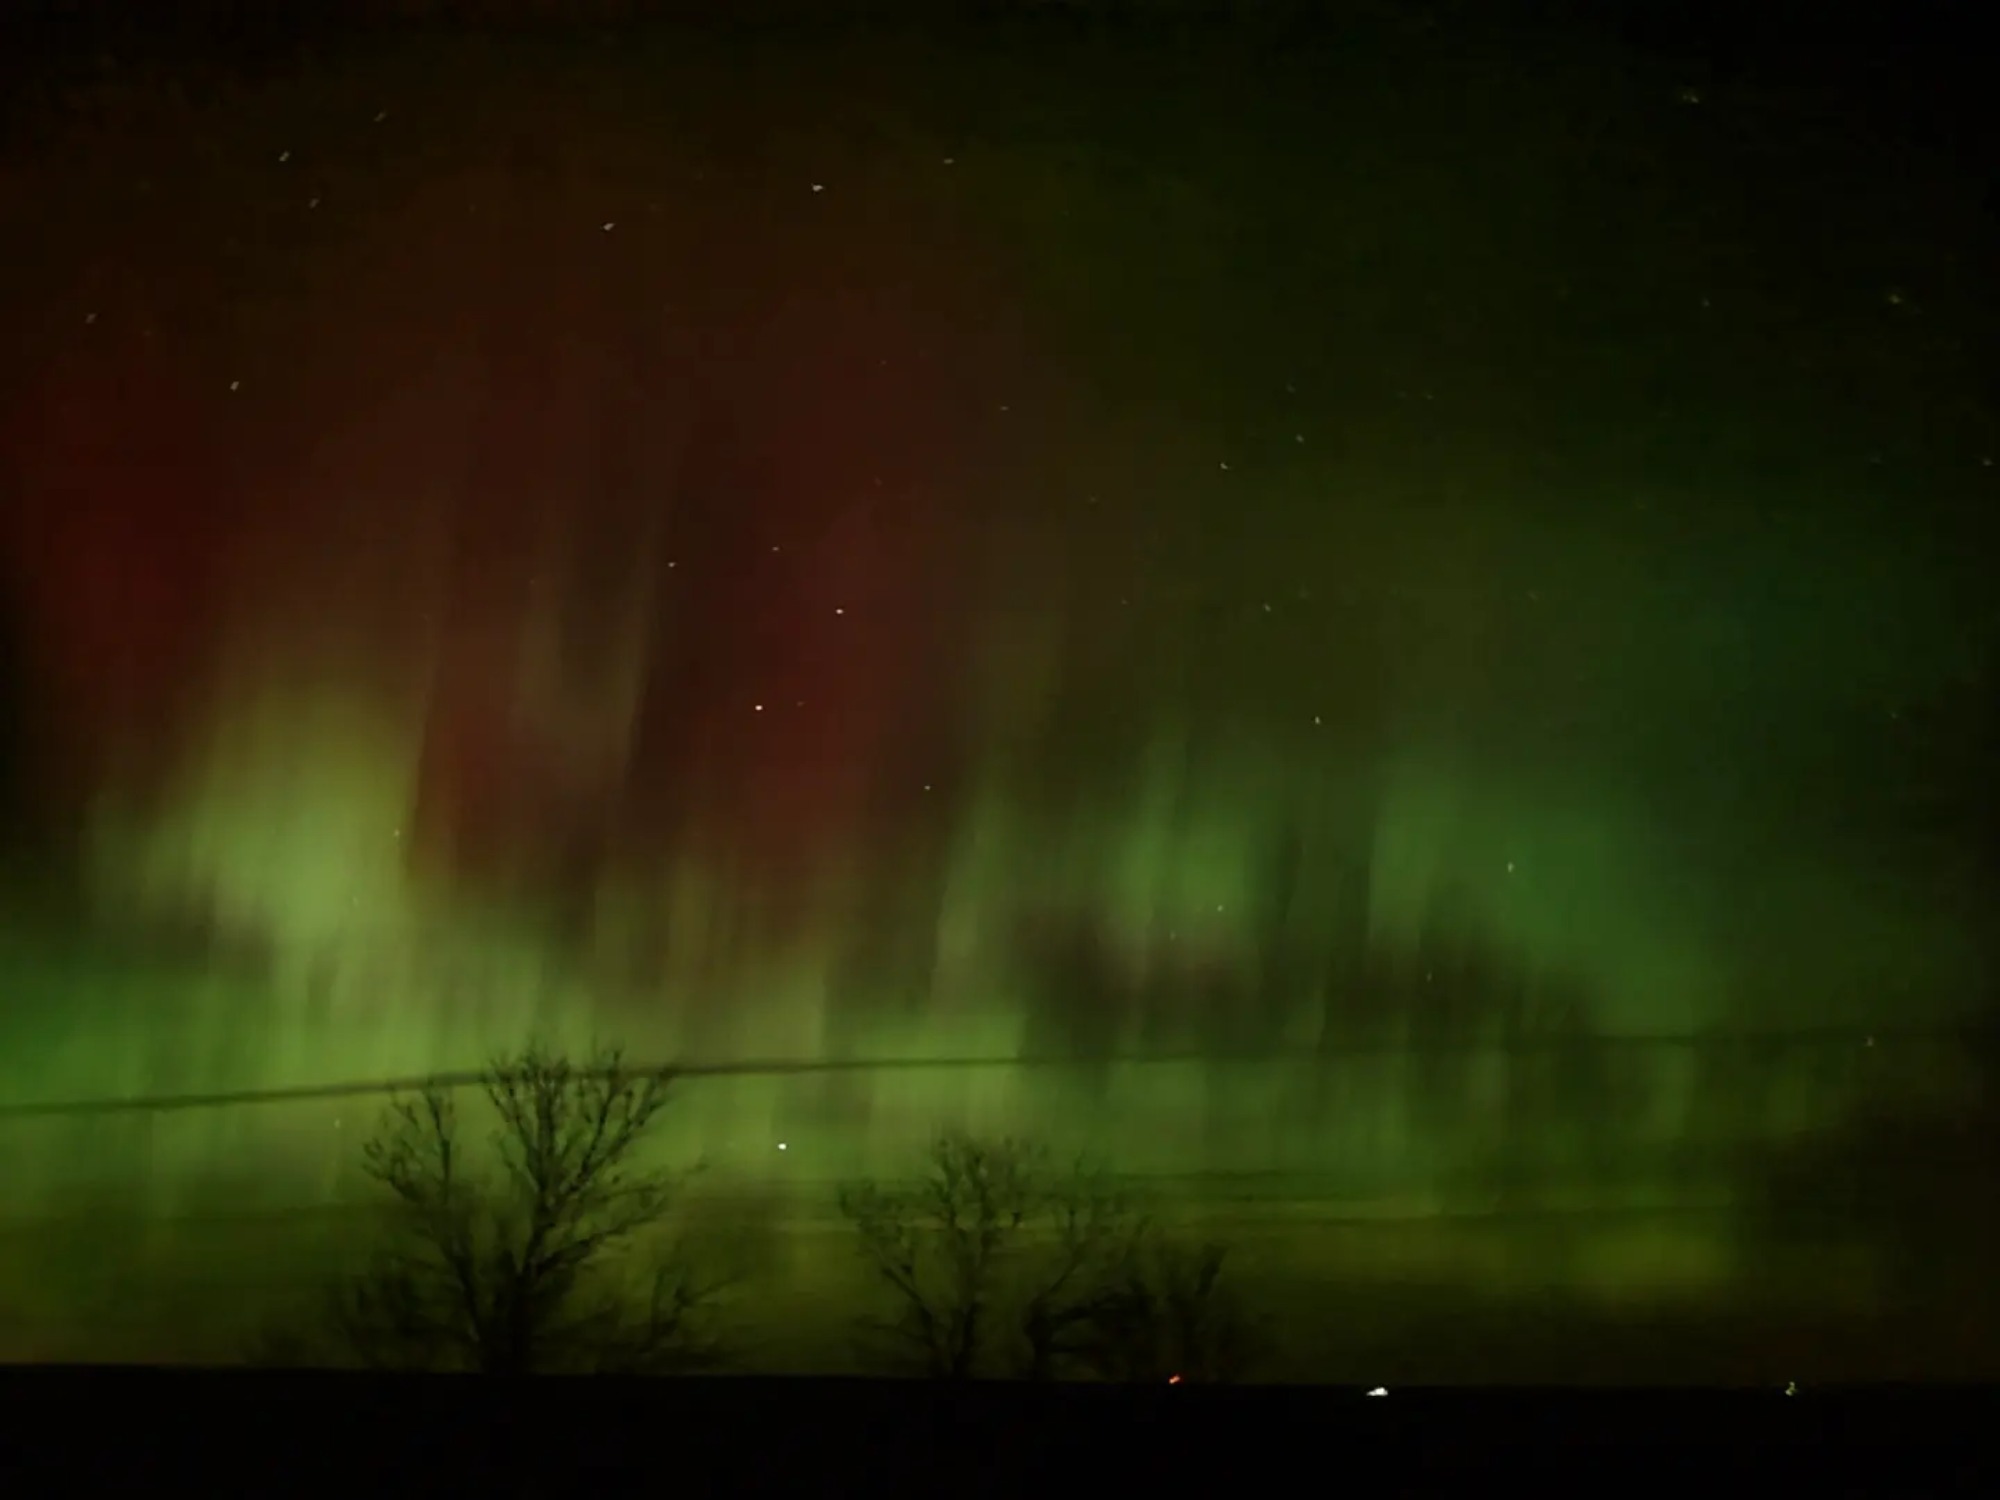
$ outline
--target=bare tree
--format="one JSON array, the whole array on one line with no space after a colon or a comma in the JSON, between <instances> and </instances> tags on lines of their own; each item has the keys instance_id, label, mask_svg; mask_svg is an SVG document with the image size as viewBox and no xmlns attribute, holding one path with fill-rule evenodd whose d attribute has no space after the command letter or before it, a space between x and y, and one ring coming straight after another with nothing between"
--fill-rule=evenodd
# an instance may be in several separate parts
<instances>
[{"instance_id":1,"label":"bare tree","mask_svg":"<svg viewBox=\"0 0 2000 1500\"><path fill-rule=\"evenodd\" d=\"M1142 1232L1128 1241L1127 1255L1075 1317L1076 1338L1069 1353L1079 1366L1100 1378L1124 1382L1226 1382L1242 1377L1255 1355L1255 1333L1233 1287L1221 1280L1226 1252L1220 1245L1184 1246L1152 1232Z\"/></svg>"},{"instance_id":2,"label":"bare tree","mask_svg":"<svg viewBox=\"0 0 2000 1500\"><path fill-rule=\"evenodd\" d=\"M1144 1231L1124 1198L1109 1189L1102 1176L1079 1166L1044 1189L1039 1206L1048 1231L1037 1263L1027 1270L1020 1308L1020 1328L1027 1355L1020 1371L1030 1379L1049 1380L1094 1345L1093 1333L1108 1282L1128 1259Z\"/></svg>"},{"instance_id":3,"label":"bare tree","mask_svg":"<svg viewBox=\"0 0 2000 1500\"><path fill-rule=\"evenodd\" d=\"M914 1182L891 1189L865 1182L841 1189L840 1208L859 1233L863 1254L898 1304L892 1318L867 1323L871 1331L888 1336L898 1355L937 1378L962 1379L1004 1368L1039 1379L1052 1376L1079 1340L1079 1330L1132 1229L1122 1203L1088 1170L1052 1171L1043 1150L1011 1139L985 1140L949 1132L934 1141L924 1171Z\"/></svg>"},{"instance_id":4,"label":"bare tree","mask_svg":"<svg viewBox=\"0 0 2000 1500\"><path fill-rule=\"evenodd\" d=\"M683 1256L656 1243L685 1179L638 1163L636 1156L667 1099L668 1074L627 1068L618 1049L603 1050L584 1068L536 1047L516 1059L496 1063L481 1082L496 1120L484 1161L467 1148L453 1088L439 1082L391 1103L378 1135L364 1147L365 1171L391 1194L395 1228L372 1264L339 1286L335 1325L363 1362L379 1367L468 1369L486 1373L603 1369L659 1371L701 1362L716 1352L699 1328L715 1287L696 1279ZM634 1292L635 1261L649 1269L650 1290Z\"/></svg>"}]
</instances>

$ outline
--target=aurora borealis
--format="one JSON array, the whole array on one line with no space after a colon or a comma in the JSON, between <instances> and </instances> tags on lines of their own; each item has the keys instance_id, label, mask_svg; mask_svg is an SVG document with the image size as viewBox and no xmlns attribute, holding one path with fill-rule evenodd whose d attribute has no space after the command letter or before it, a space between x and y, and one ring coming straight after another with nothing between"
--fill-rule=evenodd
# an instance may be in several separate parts
<instances>
[{"instance_id":1,"label":"aurora borealis","mask_svg":"<svg viewBox=\"0 0 2000 1500\"><path fill-rule=\"evenodd\" d=\"M1549 995L1581 997L1565 1024L1616 1037L1935 1030L1988 1000L1992 599L1977 536L2000 492L1991 362L1993 245L1975 155L1839 72L1713 65L1588 30L1512 42L1483 23L1357 5L1348 24L1302 35L1004 31L978 46L900 32L385 33L303 42L283 65L72 57L19 116L1 199L0 368L11 957L0 1102L10 1106L344 1083L470 1066L534 1028L616 1033L638 1052L696 1062L1237 1055L1313 1063L1358 1037L1509 1044ZM1417 1109L1377 1102L1374 1144L1327 1147L1321 1084L1179 1064L1129 1126L1152 1163L1289 1171L1370 1160L1369 1187L1440 1168ZM761 1101L774 1117L861 1119L883 1149L920 1122L883 1081ZM1529 999L1414 1002L1454 942L1514 967ZM1622 1089L1660 1142L1719 1130L1676 1063ZM60 1197L71 1174L8 1121L17 1197ZM751 1160L774 1131L725 1113L691 1128L720 1163ZM920 1096L1032 1122L1042 1105L947 1079ZM1744 1107L1822 1126L1818 1105Z\"/></svg>"}]
</instances>

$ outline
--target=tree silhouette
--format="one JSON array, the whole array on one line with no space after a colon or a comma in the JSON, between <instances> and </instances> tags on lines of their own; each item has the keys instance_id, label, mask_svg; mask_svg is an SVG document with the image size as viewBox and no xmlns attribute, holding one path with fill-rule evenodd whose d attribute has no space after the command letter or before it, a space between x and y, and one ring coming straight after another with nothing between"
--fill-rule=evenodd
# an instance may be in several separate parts
<instances>
[{"instance_id":1,"label":"tree silhouette","mask_svg":"<svg viewBox=\"0 0 2000 1500\"><path fill-rule=\"evenodd\" d=\"M924 1172L913 1182L889 1189L865 1182L842 1189L840 1206L859 1234L864 1256L894 1297L895 1314L865 1327L889 1339L893 1358L937 1378L964 1379L983 1374L1012 1374L1037 1381L1072 1375L1125 1381L1218 1380L1240 1374L1247 1352L1247 1319L1220 1279L1224 1255L1216 1245L1189 1252L1149 1226L1099 1175L1082 1166L1056 1171L1042 1149L1009 1139L989 1141L949 1132L934 1142Z\"/></svg>"},{"instance_id":2,"label":"tree silhouette","mask_svg":"<svg viewBox=\"0 0 2000 1500\"><path fill-rule=\"evenodd\" d=\"M893 1295L897 1311L887 1320L868 1320L868 1331L887 1337L895 1362L912 1364L933 1377L959 1380L990 1371L1010 1338L1009 1317L1017 1318L1025 1355L1016 1348L1013 1363L1029 1375L1051 1375L1080 1312L1122 1250L1124 1226L1121 1204L1086 1172L1053 1174L1041 1149L1010 1139L985 1141L953 1131L934 1141L924 1171L914 1182L893 1187L858 1182L840 1190L840 1209L857 1230L865 1258Z\"/></svg>"},{"instance_id":3,"label":"tree silhouette","mask_svg":"<svg viewBox=\"0 0 2000 1500\"><path fill-rule=\"evenodd\" d=\"M698 1282L678 1253L657 1250L641 1260L646 1290L633 1293L633 1252L660 1229L679 1196L682 1176L643 1167L635 1159L666 1101L667 1075L627 1068L618 1049L605 1050L583 1068L538 1048L496 1064L481 1081L496 1120L485 1161L468 1146L452 1088L439 1082L391 1103L379 1133L364 1148L365 1170L393 1200L390 1238L367 1267L337 1288L334 1325L355 1354L372 1367L452 1368L497 1374L586 1369L654 1372L704 1362L716 1352L698 1328L715 1287Z\"/></svg>"},{"instance_id":4,"label":"tree silhouette","mask_svg":"<svg viewBox=\"0 0 2000 1500\"><path fill-rule=\"evenodd\" d=\"M1254 1330L1232 1286L1222 1281L1226 1252L1220 1245L1183 1246L1150 1231L1134 1235L1111 1277L1079 1308L1069 1351L1080 1367L1101 1378L1128 1383L1221 1383L1241 1377L1254 1356Z\"/></svg>"}]
</instances>

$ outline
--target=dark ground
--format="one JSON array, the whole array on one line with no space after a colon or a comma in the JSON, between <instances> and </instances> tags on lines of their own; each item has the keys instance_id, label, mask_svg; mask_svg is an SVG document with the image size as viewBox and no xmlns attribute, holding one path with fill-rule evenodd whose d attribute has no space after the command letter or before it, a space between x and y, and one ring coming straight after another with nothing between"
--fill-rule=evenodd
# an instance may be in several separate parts
<instances>
[{"instance_id":1,"label":"dark ground","mask_svg":"<svg viewBox=\"0 0 2000 1500\"><path fill-rule=\"evenodd\" d=\"M398 1492L546 1493L551 1485L582 1493L631 1479L702 1492L1021 1494L1028 1486L1189 1493L1224 1484L1365 1484L1368 1493L1435 1493L1437 1485L1529 1479L1567 1493L1611 1483L1652 1493L1698 1481L1745 1493L1770 1484L1818 1493L1919 1495L1991 1492L1990 1393L1964 1389L1913 1397L1885 1389L1721 1397L1657 1391L1588 1398L1565 1392L1472 1395L1447 1390L1395 1391L1372 1401L1361 1391L946 1387L877 1382L504 1383L52 1370L8 1379L0 1390L9 1428L0 1439L0 1476L30 1483L135 1480L213 1494L374 1482Z\"/></svg>"}]
</instances>

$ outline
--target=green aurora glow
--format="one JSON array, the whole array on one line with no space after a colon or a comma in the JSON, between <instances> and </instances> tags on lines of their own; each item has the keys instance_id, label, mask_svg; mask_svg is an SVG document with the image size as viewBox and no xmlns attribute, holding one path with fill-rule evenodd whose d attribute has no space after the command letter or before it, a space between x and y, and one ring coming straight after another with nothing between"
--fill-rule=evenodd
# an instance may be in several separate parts
<instances>
[{"instance_id":1,"label":"green aurora glow","mask_svg":"<svg viewBox=\"0 0 2000 1500\"><path fill-rule=\"evenodd\" d=\"M885 114L787 95L797 64L770 60L743 103L711 80L699 110L497 53L417 110L404 62L371 62L86 147L41 235L60 247L7 307L25 335L8 371L20 855L0 962L0 1148L14 1211L140 1210L149 1236L221 1202L290 1208L342 1200L371 1097L65 1115L42 1105L304 1089L472 1067L536 1034L724 1071L684 1082L667 1143L740 1191L808 1199L955 1120L1080 1143L1208 1213L1207 1178L1290 1181L1303 1200L1437 1209L1504 1200L1640 1205L1735 1190L1729 1153L1839 1123L1860 1100L1952 1099L1978 1083L1946 1044L1860 1040L1944 1027L1985 1000L1984 687L1993 625L1963 519L1992 500L1995 422L1937 329L1991 315L1964 273L1905 248L1894 278L1924 284L1924 325L1885 295L1876 241L1769 223L1712 138L1640 90L1500 73L1481 99L1415 63L1394 132L1349 98L1302 146L1279 146L1297 91L1214 103L1229 131L1175 131L1139 71L1096 116L1080 82L1046 120L970 129L914 83ZM1658 1229L1576 1243L1557 1257L1580 1288L1714 1284L1734 1273L1732 1238ZM1476 1246L1468 1235L1379 1253L1460 1282L1530 1281L1552 1252ZM1814 1036L1735 1072L1690 1039L1731 1030ZM562 128L489 138L478 104L503 83ZM1873 224L1900 189L1860 168L1850 197L1819 210ZM1439 145L1439 112L1492 145L1478 168ZM1579 155L1563 120L1601 115L1601 156Z\"/></svg>"}]
</instances>

